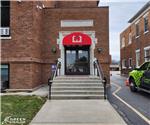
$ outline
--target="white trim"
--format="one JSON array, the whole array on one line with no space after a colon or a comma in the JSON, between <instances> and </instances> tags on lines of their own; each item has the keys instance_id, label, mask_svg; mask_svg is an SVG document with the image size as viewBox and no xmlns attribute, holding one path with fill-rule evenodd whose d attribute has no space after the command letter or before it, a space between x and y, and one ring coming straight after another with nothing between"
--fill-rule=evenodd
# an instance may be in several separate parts
<instances>
[{"instance_id":1,"label":"white trim","mask_svg":"<svg viewBox=\"0 0 150 125\"><path fill-rule=\"evenodd\" d=\"M145 50L149 50L150 48L150 46L148 46L143 49Z\"/></svg>"},{"instance_id":2,"label":"white trim","mask_svg":"<svg viewBox=\"0 0 150 125\"><path fill-rule=\"evenodd\" d=\"M121 61L122 65L122 69L126 69L127 67L126 66L126 62L127 60L126 59L122 59L122 63Z\"/></svg>"},{"instance_id":3,"label":"white trim","mask_svg":"<svg viewBox=\"0 0 150 125\"><path fill-rule=\"evenodd\" d=\"M135 25L139 23L140 21L140 19L138 19L135 23Z\"/></svg>"},{"instance_id":4,"label":"white trim","mask_svg":"<svg viewBox=\"0 0 150 125\"><path fill-rule=\"evenodd\" d=\"M131 44L132 42L132 33L130 32L128 36L128 44Z\"/></svg>"},{"instance_id":5,"label":"white trim","mask_svg":"<svg viewBox=\"0 0 150 125\"><path fill-rule=\"evenodd\" d=\"M147 51L149 51L150 50L150 46L148 46L144 48L144 57L146 57L147 57L146 52ZM149 59L145 58L145 62L148 61L149 61Z\"/></svg>"},{"instance_id":6,"label":"white trim","mask_svg":"<svg viewBox=\"0 0 150 125\"><path fill-rule=\"evenodd\" d=\"M129 69L131 69L132 68L133 60L134 59L130 58L128 59ZM131 63L130 65L130 61L131 59Z\"/></svg>"},{"instance_id":7,"label":"white trim","mask_svg":"<svg viewBox=\"0 0 150 125\"><path fill-rule=\"evenodd\" d=\"M61 65L62 63L60 71L60 75L65 75L65 57L64 53L65 55L64 47L62 43L63 39L65 36L70 34L74 32L81 32L86 34L90 36L92 40L92 43L90 47L90 75L94 75L94 65L93 67L94 53L95 45L97 42L97 38L95 38L95 31L60 31L59 34L59 38L57 39L57 43L59 46L60 52L60 56L59 61L61 61Z\"/></svg>"},{"instance_id":8,"label":"white trim","mask_svg":"<svg viewBox=\"0 0 150 125\"><path fill-rule=\"evenodd\" d=\"M143 33L146 34L150 31L148 30Z\"/></svg>"},{"instance_id":9,"label":"white trim","mask_svg":"<svg viewBox=\"0 0 150 125\"><path fill-rule=\"evenodd\" d=\"M61 27L93 27L94 25L94 21L89 19L90 20L61 20Z\"/></svg>"},{"instance_id":10,"label":"white trim","mask_svg":"<svg viewBox=\"0 0 150 125\"><path fill-rule=\"evenodd\" d=\"M137 18L133 20L131 24L133 24L138 21L141 17L143 15L149 11L150 9L150 7L148 7L144 12L143 10L143 14L142 12Z\"/></svg>"},{"instance_id":11,"label":"white trim","mask_svg":"<svg viewBox=\"0 0 150 125\"><path fill-rule=\"evenodd\" d=\"M140 37L140 35L139 35L135 37L136 39Z\"/></svg>"},{"instance_id":12,"label":"white trim","mask_svg":"<svg viewBox=\"0 0 150 125\"><path fill-rule=\"evenodd\" d=\"M8 64L1 64L0 68L3 68L8 69L9 68Z\"/></svg>"},{"instance_id":13,"label":"white trim","mask_svg":"<svg viewBox=\"0 0 150 125\"><path fill-rule=\"evenodd\" d=\"M147 17L149 13L148 11L146 14L144 14L143 18Z\"/></svg>"},{"instance_id":14,"label":"white trim","mask_svg":"<svg viewBox=\"0 0 150 125\"><path fill-rule=\"evenodd\" d=\"M136 53L141 51L139 50L141 49L139 49L135 50Z\"/></svg>"},{"instance_id":15,"label":"white trim","mask_svg":"<svg viewBox=\"0 0 150 125\"><path fill-rule=\"evenodd\" d=\"M139 22L138 20L135 24L135 37L136 39L140 37L140 29ZM138 36L137 33L137 25L138 27Z\"/></svg>"},{"instance_id":16,"label":"white trim","mask_svg":"<svg viewBox=\"0 0 150 125\"><path fill-rule=\"evenodd\" d=\"M140 65L138 61L141 59L140 58L140 49L138 49L135 51L136 55L136 67L139 67ZM137 53L139 53L139 58L138 56L139 60L137 58L137 57Z\"/></svg>"},{"instance_id":17,"label":"white trim","mask_svg":"<svg viewBox=\"0 0 150 125\"><path fill-rule=\"evenodd\" d=\"M125 37L122 37L121 42L121 48L123 48L127 45L125 45L125 39L126 41Z\"/></svg>"},{"instance_id":18,"label":"white trim","mask_svg":"<svg viewBox=\"0 0 150 125\"><path fill-rule=\"evenodd\" d=\"M145 19L149 22L149 18L148 18L148 15L142 18L144 19L144 34L146 34L148 30L149 25L147 25L148 26L147 28L147 30L145 29ZM146 30L146 31L145 31Z\"/></svg>"},{"instance_id":19,"label":"white trim","mask_svg":"<svg viewBox=\"0 0 150 125\"><path fill-rule=\"evenodd\" d=\"M10 36L8 37L0 37L0 40L9 40L13 38Z\"/></svg>"}]
</instances>

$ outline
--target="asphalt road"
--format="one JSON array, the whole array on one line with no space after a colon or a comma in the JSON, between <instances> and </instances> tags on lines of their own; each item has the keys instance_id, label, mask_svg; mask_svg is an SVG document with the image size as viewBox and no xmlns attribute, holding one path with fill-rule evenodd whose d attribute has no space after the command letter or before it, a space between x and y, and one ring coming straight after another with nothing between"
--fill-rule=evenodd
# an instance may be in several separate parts
<instances>
[{"instance_id":1,"label":"asphalt road","mask_svg":"<svg viewBox=\"0 0 150 125\"><path fill-rule=\"evenodd\" d=\"M121 76L116 72L112 72L111 81L111 87L108 88L108 99L110 102L120 115L121 115L128 125L149 125L150 121L150 94L143 92L140 91L135 93L131 92L128 86L125 85L125 82L126 78L122 76Z\"/></svg>"}]
</instances>

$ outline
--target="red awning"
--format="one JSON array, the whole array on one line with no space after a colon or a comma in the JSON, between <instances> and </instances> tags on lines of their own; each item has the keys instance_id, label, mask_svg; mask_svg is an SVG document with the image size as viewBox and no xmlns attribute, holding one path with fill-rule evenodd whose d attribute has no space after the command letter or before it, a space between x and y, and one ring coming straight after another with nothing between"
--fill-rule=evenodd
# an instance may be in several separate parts
<instances>
[{"instance_id":1,"label":"red awning","mask_svg":"<svg viewBox=\"0 0 150 125\"><path fill-rule=\"evenodd\" d=\"M63 45L65 46L78 45L83 45L81 46L86 45L91 45L92 41L90 37L87 35L80 32L75 32L73 33L72 33L64 37L63 41Z\"/></svg>"}]
</instances>

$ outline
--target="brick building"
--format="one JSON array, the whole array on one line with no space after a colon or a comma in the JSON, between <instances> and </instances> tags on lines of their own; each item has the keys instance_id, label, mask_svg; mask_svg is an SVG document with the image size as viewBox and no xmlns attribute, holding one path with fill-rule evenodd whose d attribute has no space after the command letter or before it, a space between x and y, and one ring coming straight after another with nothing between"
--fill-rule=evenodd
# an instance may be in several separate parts
<instances>
[{"instance_id":1,"label":"brick building","mask_svg":"<svg viewBox=\"0 0 150 125\"><path fill-rule=\"evenodd\" d=\"M148 2L129 20L130 26L125 29L120 35L120 47L121 59L120 57L121 63L121 70L122 74L126 74L134 68L139 66L143 63L150 60L150 23L150 2Z\"/></svg>"},{"instance_id":2,"label":"brick building","mask_svg":"<svg viewBox=\"0 0 150 125\"><path fill-rule=\"evenodd\" d=\"M9 82L8 86L9 90L32 90L47 82L48 78L51 76L51 72L57 59L61 62L60 75L93 75L94 70L93 61L96 57L101 64L105 75L109 82L109 65L110 61L109 52L109 11L108 7L98 7L98 1L51 1L47 2L41 1L29 1L31 2L23 1L13 1L9 2L1 2L2 15L1 36L1 64L2 77ZM78 69L74 67L76 59L80 59L83 64ZM75 64L79 66L79 62Z\"/></svg>"}]
</instances>

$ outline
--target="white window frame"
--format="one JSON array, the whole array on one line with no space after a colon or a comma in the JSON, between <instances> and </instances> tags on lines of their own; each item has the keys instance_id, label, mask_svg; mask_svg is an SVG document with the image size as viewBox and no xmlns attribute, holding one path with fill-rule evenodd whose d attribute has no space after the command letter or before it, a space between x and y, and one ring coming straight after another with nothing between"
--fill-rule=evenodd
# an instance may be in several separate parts
<instances>
[{"instance_id":1,"label":"white window frame","mask_svg":"<svg viewBox=\"0 0 150 125\"><path fill-rule=\"evenodd\" d=\"M140 34L140 30L139 27L140 29L139 24L140 20L139 19L136 23L135 21L135 37L138 38L139 38ZM139 34L137 36L137 24L138 26L138 30Z\"/></svg>"},{"instance_id":2,"label":"white window frame","mask_svg":"<svg viewBox=\"0 0 150 125\"><path fill-rule=\"evenodd\" d=\"M122 69L126 69L126 59L123 59L122 62Z\"/></svg>"},{"instance_id":3,"label":"white window frame","mask_svg":"<svg viewBox=\"0 0 150 125\"><path fill-rule=\"evenodd\" d=\"M148 56L146 54L147 49L148 50L150 50L150 46L148 46L144 48L144 57ZM146 58L145 58L145 62L150 61Z\"/></svg>"},{"instance_id":4,"label":"white window frame","mask_svg":"<svg viewBox=\"0 0 150 125\"><path fill-rule=\"evenodd\" d=\"M132 33L129 33L129 39L128 44L131 44L132 42Z\"/></svg>"},{"instance_id":5,"label":"white window frame","mask_svg":"<svg viewBox=\"0 0 150 125\"><path fill-rule=\"evenodd\" d=\"M138 61L141 60L140 59L140 49L139 49L135 51L136 55L136 67L139 67L140 65ZM138 52L139 54L139 60L138 60L137 55Z\"/></svg>"},{"instance_id":6,"label":"white window frame","mask_svg":"<svg viewBox=\"0 0 150 125\"><path fill-rule=\"evenodd\" d=\"M122 37L121 42L121 48L124 48L125 46L125 37Z\"/></svg>"},{"instance_id":7,"label":"white window frame","mask_svg":"<svg viewBox=\"0 0 150 125\"><path fill-rule=\"evenodd\" d=\"M148 24L149 24L149 18L148 17L149 12L147 12L143 17L144 18L144 34L145 34L149 32L149 30L147 30L145 31L145 18L147 18L148 19ZM148 26L150 26L148 25Z\"/></svg>"},{"instance_id":8,"label":"white window frame","mask_svg":"<svg viewBox=\"0 0 150 125\"><path fill-rule=\"evenodd\" d=\"M133 64L132 60L133 62L132 58L129 58L128 62L129 66L129 69L131 69Z\"/></svg>"}]
</instances>

